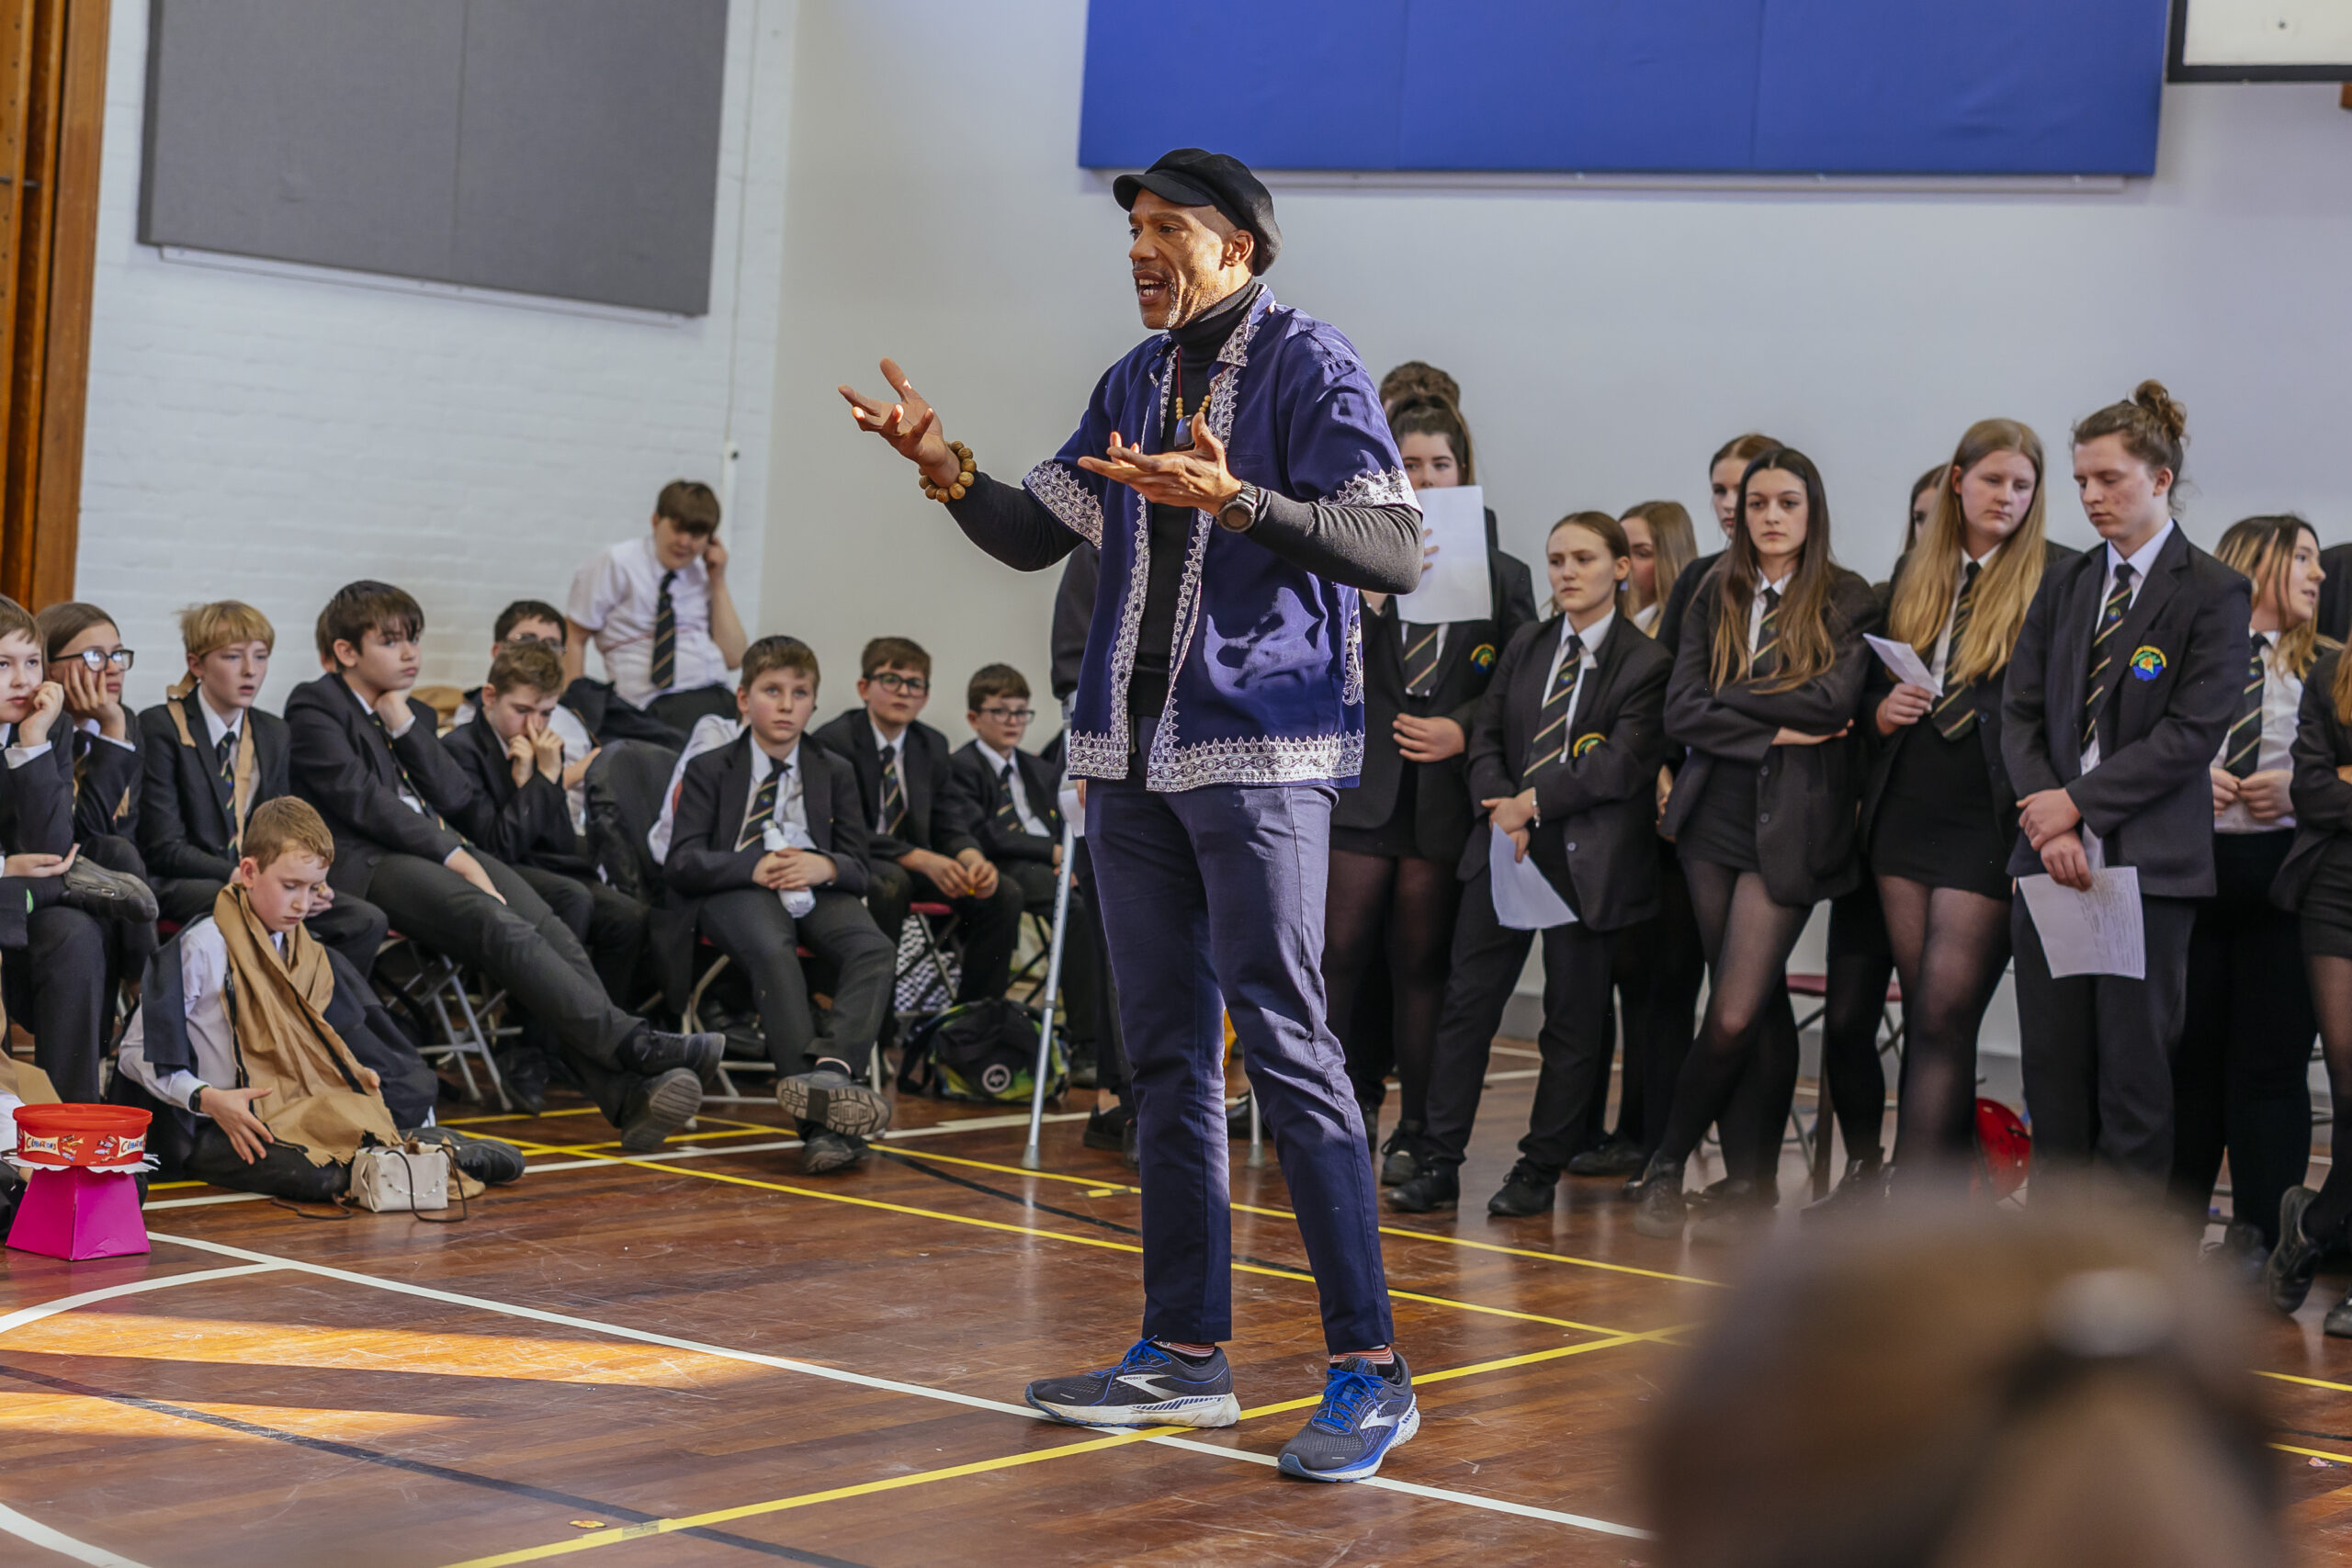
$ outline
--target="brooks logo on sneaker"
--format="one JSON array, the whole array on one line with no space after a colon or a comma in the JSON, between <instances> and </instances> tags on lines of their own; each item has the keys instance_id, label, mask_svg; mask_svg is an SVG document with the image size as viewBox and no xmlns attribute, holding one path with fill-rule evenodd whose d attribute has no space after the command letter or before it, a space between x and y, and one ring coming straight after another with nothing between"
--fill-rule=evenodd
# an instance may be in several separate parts
<instances>
[{"instance_id":1,"label":"brooks logo on sneaker","mask_svg":"<svg viewBox=\"0 0 2352 1568\"><path fill-rule=\"evenodd\" d=\"M1367 1428L1395 1427L1401 1418L1402 1412L1385 1413L1375 1411L1363 1417L1361 1425Z\"/></svg>"},{"instance_id":2,"label":"brooks logo on sneaker","mask_svg":"<svg viewBox=\"0 0 2352 1568\"><path fill-rule=\"evenodd\" d=\"M1157 1399L1175 1399L1182 1396L1176 1392L1169 1390L1159 1384L1154 1375L1141 1374L1122 1374L1115 1381Z\"/></svg>"}]
</instances>

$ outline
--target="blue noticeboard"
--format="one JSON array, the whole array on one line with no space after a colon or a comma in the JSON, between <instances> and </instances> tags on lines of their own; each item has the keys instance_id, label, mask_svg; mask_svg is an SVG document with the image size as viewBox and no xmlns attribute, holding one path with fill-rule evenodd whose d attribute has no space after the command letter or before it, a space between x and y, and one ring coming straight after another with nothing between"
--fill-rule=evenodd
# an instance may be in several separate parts
<instances>
[{"instance_id":1,"label":"blue noticeboard","mask_svg":"<svg viewBox=\"0 0 2352 1568\"><path fill-rule=\"evenodd\" d=\"M1128 0L1091 0L1080 152L1084 167L1139 167L1175 145L1212 146L1263 168L1368 171L1550 171L1599 173L2143 175L2154 173L2169 0L1204 0L1175 9Z\"/></svg>"}]
</instances>

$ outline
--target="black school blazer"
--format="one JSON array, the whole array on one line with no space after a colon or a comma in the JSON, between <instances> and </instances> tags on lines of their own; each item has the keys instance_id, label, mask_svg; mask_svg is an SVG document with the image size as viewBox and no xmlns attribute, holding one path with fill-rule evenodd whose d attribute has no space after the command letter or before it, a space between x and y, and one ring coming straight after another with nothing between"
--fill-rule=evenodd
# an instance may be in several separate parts
<instances>
[{"instance_id":1,"label":"black school blazer","mask_svg":"<svg viewBox=\"0 0 2352 1568\"><path fill-rule=\"evenodd\" d=\"M219 776L198 694L194 690L140 714L144 767L137 842L145 864L157 878L228 881L237 863L229 851L233 835L232 786ZM253 737L255 769L248 812L268 800L290 794L288 727L277 716L249 709L242 721ZM183 743L172 716L175 707L187 723L194 744Z\"/></svg>"},{"instance_id":2,"label":"black school blazer","mask_svg":"<svg viewBox=\"0 0 2352 1568\"><path fill-rule=\"evenodd\" d=\"M1860 840L1867 850L1895 757L1909 737L1930 720L1925 717L1887 736L1879 735L1875 716L1878 705L1898 684L1882 660L1871 656L1857 729L1864 738L1870 763L1862 798ZM2014 842L2018 832L2018 806L2002 754L2002 704L2007 671L2006 667L1970 687L1966 701L1977 715L1976 727L1995 807L1996 830L2004 842ZM2045 541L2044 580L2077 557L2078 552L2060 544ZM1882 598L1883 608L1891 609L1892 598L1911 557L1905 554Z\"/></svg>"},{"instance_id":3,"label":"black school blazer","mask_svg":"<svg viewBox=\"0 0 2352 1568\"><path fill-rule=\"evenodd\" d=\"M993 863L1025 860L1051 866L1060 841L1059 770L1042 758L1016 749L1013 759L1030 810L1047 827L1049 837L1041 837L1015 828L1008 829L996 823L995 816L1005 799L998 758L973 740L957 749L951 758L957 784L976 810L975 832L983 854Z\"/></svg>"},{"instance_id":4,"label":"black school blazer","mask_svg":"<svg viewBox=\"0 0 2352 1568\"><path fill-rule=\"evenodd\" d=\"M2305 675L2296 736L2290 750L2292 810L2296 820L2295 837L2270 892L2273 902L2289 910L2299 909L2327 846L2339 835L2352 830L2352 785L2337 776L2336 768L2352 763L2352 730L2337 716L2332 690L2345 652L2336 649L2324 653Z\"/></svg>"},{"instance_id":5,"label":"black school blazer","mask_svg":"<svg viewBox=\"0 0 2352 1568\"><path fill-rule=\"evenodd\" d=\"M1658 880L1661 863L1654 823L1656 780L1668 750L1663 717L1671 656L1620 612L1598 649L1589 650L1572 724L1574 742L1599 741L1534 774L1540 824L1531 833L1529 855L1584 924L1597 931L1615 931L1657 916L1661 907ZM1467 752L1467 784L1474 801L1516 795L1524 787L1529 747L1538 726L1551 664L1566 627L1565 616L1521 627L1502 653L1482 703ZM1487 868L1490 834L1483 830L1471 835L1461 854L1460 876L1468 881Z\"/></svg>"},{"instance_id":6,"label":"black school blazer","mask_svg":"<svg viewBox=\"0 0 2352 1568\"><path fill-rule=\"evenodd\" d=\"M2100 719L2102 761L2086 775L2080 769L2081 716L2086 698L2090 645L2109 576L2105 545L2046 573L2014 651L2003 691L2004 759L2018 796L2065 787L2090 830L2101 837L2107 864L2135 866L2143 897L2200 897L2215 892L2211 768L2242 694L2249 657L2250 585L2245 578L2195 547L2176 525L2165 543L2115 637L2116 656L2127 661ZM2039 853L2020 836L2007 867L2013 875L2037 874L2044 869Z\"/></svg>"},{"instance_id":7,"label":"black school blazer","mask_svg":"<svg viewBox=\"0 0 2352 1568\"><path fill-rule=\"evenodd\" d=\"M1854 735L1813 745L1775 746L1773 738L1781 728L1826 734L1856 721L1871 654L1862 637L1881 626L1879 596L1866 581L1844 568L1833 568L1828 598L1829 632L1836 658L1826 671L1791 691L1765 693L1747 681L1713 690L1709 670L1725 574L1719 563L1694 592L1683 621L1667 699L1666 725L1669 738L1690 748L1658 831L1678 838L1702 798L1716 757L1758 763L1757 857L1767 890L1775 902L1799 908L1840 896L1860 885L1858 807L1866 765L1861 741Z\"/></svg>"},{"instance_id":8,"label":"black school blazer","mask_svg":"<svg viewBox=\"0 0 2352 1568\"><path fill-rule=\"evenodd\" d=\"M479 715L469 723L456 727L442 744L469 778L486 804L481 821L482 847L510 865L524 865L594 881L594 863L583 852L572 825L568 796L561 784L535 769L524 786L515 786L505 750L489 721Z\"/></svg>"},{"instance_id":9,"label":"black school blazer","mask_svg":"<svg viewBox=\"0 0 2352 1568\"><path fill-rule=\"evenodd\" d=\"M442 863L470 838L479 842L487 803L437 738L435 711L413 696L406 700L413 722L397 741L391 741L340 675L331 672L296 687L286 706L293 791L319 809L334 840L336 858L328 878L338 893L363 897L377 863L388 853L405 853ZM400 772L404 767L421 799L440 818L413 809L400 799Z\"/></svg>"},{"instance_id":10,"label":"black school blazer","mask_svg":"<svg viewBox=\"0 0 2352 1568\"><path fill-rule=\"evenodd\" d=\"M72 780L70 725L62 712L52 721L50 750L18 768L0 765L0 848L9 854L28 853L67 854L76 838L75 801ZM6 732L0 744L17 745L16 726L0 726Z\"/></svg>"},{"instance_id":11,"label":"black school blazer","mask_svg":"<svg viewBox=\"0 0 2352 1568\"><path fill-rule=\"evenodd\" d=\"M681 784L669 853L663 867L665 883L672 891L692 901L733 889L757 886L752 873L765 851L759 843L735 848L752 794L751 735L747 732L726 746L699 755L687 763ZM833 888L861 896L867 892L869 832L861 811L854 777L847 761L804 739L794 758L802 770L801 784L808 831L818 851L832 859L838 870Z\"/></svg>"},{"instance_id":12,"label":"black school blazer","mask_svg":"<svg viewBox=\"0 0 2352 1568\"><path fill-rule=\"evenodd\" d=\"M853 767L856 798L863 809L862 824L870 837L869 862L897 861L912 850L927 850L952 858L967 848L977 848L968 800L954 784L949 748L942 732L918 721L910 724L901 745L900 773L908 807L898 835L877 833L871 827L878 818L881 786L881 754L867 711L863 706L847 710L810 734L809 739Z\"/></svg>"},{"instance_id":13,"label":"black school blazer","mask_svg":"<svg viewBox=\"0 0 2352 1568\"><path fill-rule=\"evenodd\" d=\"M1371 829L1384 825L1393 813L1402 776L1408 766L1418 767L1415 811L1419 841L1435 843L1447 860L1458 855L1478 816L1468 782L1467 753L1435 763L1409 764L1397 749L1393 725L1399 713L1420 717L1450 717L1462 727L1466 740L1479 719L1482 702L1498 670L1499 654L1520 629L1536 620L1532 573L1527 564L1491 547L1487 553L1492 614L1487 617L1449 624L1430 693L1421 696L1405 692L1402 641L1393 597L1379 615L1365 615L1363 624L1366 708L1363 765L1356 787L1340 792L1332 815L1333 827Z\"/></svg>"}]
</instances>

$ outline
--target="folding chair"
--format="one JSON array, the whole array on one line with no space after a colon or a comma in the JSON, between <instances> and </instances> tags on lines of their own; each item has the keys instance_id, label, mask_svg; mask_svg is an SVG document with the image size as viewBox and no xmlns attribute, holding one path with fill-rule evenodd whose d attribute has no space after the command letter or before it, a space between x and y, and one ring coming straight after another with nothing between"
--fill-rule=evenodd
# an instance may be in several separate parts
<instances>
[{"instance_id":1,"label":"folding chair","mask_svg":"<svg viewBox=\"0 0 2352 1568\"><path fill-rule=\"evenodd\" d=\"M519 1032L519 1027L485 1026L484 1019L500 1011L505 1000L503 991L486 993L478 1003L469 991L464 973L451 958L398 932L390 932L378 953L372 979L387 1007L407 1017L426 1036L418 1052L430 1065L455 1063L468 1099L481 1099L472 1065L478 1059L503 1111L513 1110L494 1057L492 1042ZM404 979L397 975L402 966L410 971ZM387 954L394 961L388 971Z\"/></svg>"}]
</instances>

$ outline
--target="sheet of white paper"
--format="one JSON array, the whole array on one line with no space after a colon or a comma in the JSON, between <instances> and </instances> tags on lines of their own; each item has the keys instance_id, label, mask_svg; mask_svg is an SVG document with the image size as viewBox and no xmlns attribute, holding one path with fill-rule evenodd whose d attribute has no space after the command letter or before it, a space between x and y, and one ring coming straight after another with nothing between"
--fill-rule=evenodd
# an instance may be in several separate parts
<instances>
[{"instance_id":1,"label":"sheet of white paper","mask_svg":"<svg viewBox=\"0 0 2352 1568\"><path fill-rule=\"evenodd\" d=\"M1085 832L1085 811L1080 801L1075 782L1065 782L1059 793L1059 807L1065 820L1072 826L1074 837L1083 839Z\"/></svg>"},{"instance_id":2,"label":"sheet of white paper","mask_svg":"<svg viewBox=\"0 0 2352 1568\"><path fill-rule=\"evenodd\" d=\"M1576 922L1576 916L1532 860L1517 861L1515 846L1509 835L1490 826L1490 885L1498 924L1509 930L1537 931Z\"/></svg>"},{"instance_id":3,"label":"sheet of white paper","mask_svg":"<svg viewBox=\"0 0 2352 1568\"><path fill-rule=\"evenodd\" d=\"M1398 615L1406 622L1427 625L1490 618L1494 611L1487 556L1482 487L1467 486L1418 491L1424 526L1431 536L1425 543L1437 547L1418 588L1396 598Z\"/></svg>"},{"instance_id":4,"label":"sheet of white paper","mask_svg":"<svg viewBox=\"0 0 2352 1568\"><path fill-rule=\"evenodd\" d=\"M1871 634L1864 634L1866 641L1899 682L1926 688L1938 695L1941 695L1941 682L1935 679L1913 646Z\"/></svg>"},{"instance_id":5,"label":"sheet of white paper","mask_svg":"<svg viewBox=\"0 0 2352 1568\"><path fill-rule=\"evenodd\" d=\"M2092 888L2085 893L2058 885L2049 874L2029 875L2018 880L2053 977L2085 975L2111 975L2144 980L2146 953L2136 867L2125 866L2094 872Z\"/></svg>"}]
</instances>

